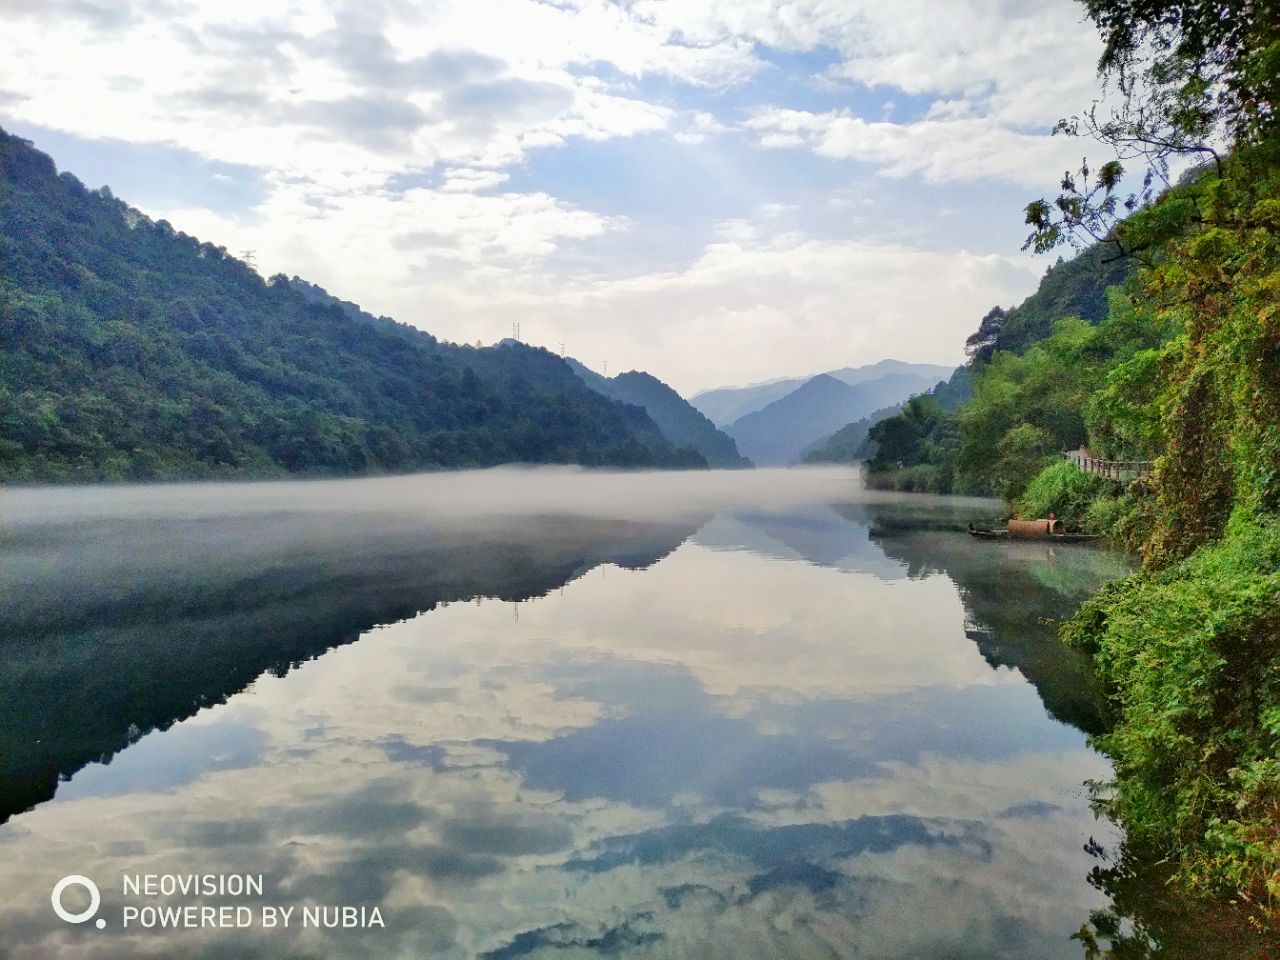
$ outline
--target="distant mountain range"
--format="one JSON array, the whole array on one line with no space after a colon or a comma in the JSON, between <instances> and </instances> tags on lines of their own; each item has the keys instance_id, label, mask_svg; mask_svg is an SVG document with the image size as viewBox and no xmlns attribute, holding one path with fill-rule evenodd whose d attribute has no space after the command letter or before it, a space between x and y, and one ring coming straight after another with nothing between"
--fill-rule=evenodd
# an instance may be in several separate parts
<instances>
[{"instance_id":1,"label":"distant mountain range","mask_svg":"<svg viewBox=\"0 0 1280 960\"><path fill-rule=\"evenodd\" d=\"M740 387L725 387L698 392L690 399L691 403L717 426L723 429L748 414L760 409L792 392L807 382L812 377L792 377L772 380ZM948 378L953 373L954 367L929 364L914 364L894 359L885 359L872 364L825 371L826 375L852 386L895 373L915 373L929 380L929 385Z\"/></svg>"},{"instance_id":2,"label":"distant mountain range","mask_svg":"<svg viewBox=\"0 0 1280 960\"><path fill-rule=\"evenodd\" d=\"M811 444L802 452L801 463L849 463L866 458L868 438L871 428L877 423L901 412L903 404L899 403L878 410L867 416L845 425L829 436Z\"/></svg>"},{"instance_id":3,"label":"distant mountain range","mask_svg":"<svg viewBox=\"0 0 1280 960\"><path fill-rule=\"evenodd\" d=\"M882 411L888 412L914 394L925 392L952 375L955 368L887 359L866 366L841 368L809 378L794 378L736 388L723 388L694 395L691 402L736 441L738 451L758 465L780 465L792 463L844 426Z\"/></svg>"}]
</instances>

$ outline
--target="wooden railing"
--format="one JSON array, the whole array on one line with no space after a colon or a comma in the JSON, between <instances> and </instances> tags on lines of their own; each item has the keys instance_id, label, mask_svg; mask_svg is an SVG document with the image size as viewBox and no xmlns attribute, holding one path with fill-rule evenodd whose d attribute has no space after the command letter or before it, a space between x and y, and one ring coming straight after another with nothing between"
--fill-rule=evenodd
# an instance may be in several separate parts
<instances>
[{"instance_id":1,"label":"wooden railing","mask_svg":"<svg viewBox=\"0 0 1280 960\"><path fill-rule=\"evenodd\" d=\"M1153 461L1112 461L1092 457L1083 449L1072 451L1066 451L1062 453L1063 458L1073 463L1082 471L1117 481L1127 481L1149 475L1153 469Z\"/></svg>"}]
</instances>

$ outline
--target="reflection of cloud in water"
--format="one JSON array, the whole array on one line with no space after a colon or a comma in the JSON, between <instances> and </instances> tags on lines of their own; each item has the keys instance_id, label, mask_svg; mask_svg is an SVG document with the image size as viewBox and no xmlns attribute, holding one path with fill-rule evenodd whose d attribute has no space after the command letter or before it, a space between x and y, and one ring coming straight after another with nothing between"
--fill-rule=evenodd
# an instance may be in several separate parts
<instances>
[{"instance_id":1,"label":"reflection of cloud in water","mask_svg":"<svg viewBox=\"0 0 1280 960\"><path fill-rule=\"evenodd\" d=\"M825 780L873 775L874 767L819 738L784 735L762 735L750 721L716 718L704 715L672 714L601 720L591 726L545 742L483 742L504 751L511 765L532 788L562 793L570 801L599 797L642 805L665 804L684 794L721 804L749 804L758 788L775 787L803 788Z\"/></svg>"},{"instance_id":2,"label":"reflection of cloud in water","mask_svg":"<svg viewBox=\"0 0 1280 960\"><path fill-rule=\"evenodd\" d=\"M924 845L968 843L979 855L988 855L990 848L975 831L975 824L950 824L906 816L865 817L838 823L806 823L767 827L741 816L723 815L701 824L675 824L628 836L613 837L601 842L591 858L569 860L565 869L603 872L628 864L650 865L670 863L692 854L708 855L727 854L769 873L790 865L827 861L869 853L882 853L906 844Z\"/></svg>"},{"instance_id":3,"label":"reflection of cloud in water","mask_svg":"<svg viewBox=\"0 0 1280 960\"><path fill-rule=\"evenodd\" d=\"M90 796L158 790L179 786L213 770L241 768L259 764L266 739L252 710L223 712L215 721L182 724L168 731L156 731L143 738L112 761L87 767L58 793L59 800Z\"/></svg>"},{"instance_id":4,"label":"reflection of cloud in water","mask_svg":"<svg viewBox=\"0 0 1280 960\"><path fill-rule=\"evenodd\" d=\"M602 568L514 611L509 603L452 604L377 630L161 732L146 736L105 766L82 769L58 796L0 828L0 957L496 957L617 955L663 957L877 956L1076 957L1068 936L1100 900L1083 882L1090 864L1080 845L1094 829L1079 783L1106 770L1076 731L1051 719L1018 670L993 668L965 634L967 609L951 577L886 577L905 562L864 556L868 527L821 509L787 512L770 503L746 527L811 563L771 561L766 550L730 550L734 524L724 523L645 571ZM373 931L101 932L54 926L46 892L65 873L185 872L265 873L267 903L379 903L388 928ZM118 916L120 889L104 880L104 906ZM528 564L503 562L501 568L527 578ZM557 559L574 570L571 548Z\"/></svg>"}]
</instances>

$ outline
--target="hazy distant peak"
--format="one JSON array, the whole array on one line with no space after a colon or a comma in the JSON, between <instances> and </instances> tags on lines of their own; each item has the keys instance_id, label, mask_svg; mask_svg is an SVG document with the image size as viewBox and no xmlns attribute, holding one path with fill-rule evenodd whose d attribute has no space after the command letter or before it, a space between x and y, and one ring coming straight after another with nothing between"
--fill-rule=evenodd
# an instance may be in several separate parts
<instances>
[{"instance_id":1,"label":"hazy distant peak","mask_svg":"<svg viewBox=\"0 0 1280 960\"><path fill-rule=\"evenodd\" d=\"M724 429L737 443L739 450L759 465L780 465L795 462L810 445L833 433L845 425L860 420L878 410L904 401L914 394L927 391L937 380L926 372L930 367L893 361L872 370L873 375L852 385L838 375L841 371L817 374L784 395L740 417Z\"/></svg>"},{"instance_id":2,"label":"hazy distant peak","mask_svg":"<svg viewBox=\"0 0 1280 960\"><path fill-rule=\"evenodd\" d=\"M813 376L803 383L797 390L802 390L822 388L833 388L837 389L849 386L847 383L828 373L821 373Z\"/></svg>"}]
</instances>

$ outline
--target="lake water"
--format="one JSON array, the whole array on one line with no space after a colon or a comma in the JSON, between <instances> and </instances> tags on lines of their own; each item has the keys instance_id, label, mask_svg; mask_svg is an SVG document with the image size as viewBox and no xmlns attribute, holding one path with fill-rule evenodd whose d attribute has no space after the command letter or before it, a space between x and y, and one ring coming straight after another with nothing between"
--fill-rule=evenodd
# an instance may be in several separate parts
<instances>
[{"instance_id":1,"label":"lake water","mask_svg":"<svg viewBox=\"0 0 1280 960\"><path fill-rule=\"evenodd\" d=\"M867 493L850 470L615 475L548 469L334 482L10 491L4 495L0 561L0 957L296 957L1081 958L1070 936L1106 899L1088 883L1090 838L1111 846L1111 828L1091 815L1085 781L1107 777L1109 765L1085 743L1101 722L1095 687L1079 658L1058 644L1052 622L1126 564L1112 553L1083 547L974 542L963 525L999 512L994 502ZM125 878L187 874L261 878L261 892L139 892ZM50 889L72 873L93 879L102 897L96 915L74 925L53 915ZM164 907L249 907L212 927L143 926ZM345 906L370 927L304 926L304 910ZM68 913L88 906L87 888L73 883L60 899ZM263 907L295 908L288 926L263 927Z\"/></svg>"}]
</instances>

